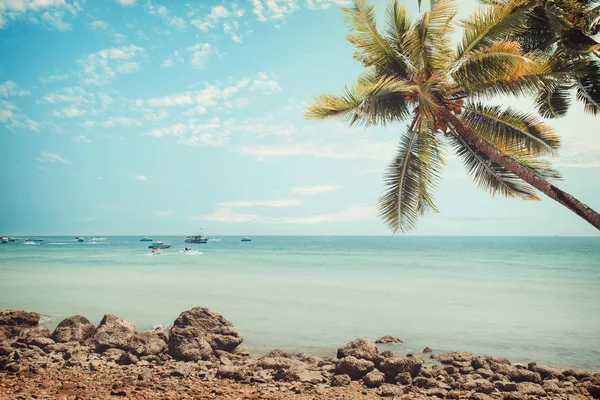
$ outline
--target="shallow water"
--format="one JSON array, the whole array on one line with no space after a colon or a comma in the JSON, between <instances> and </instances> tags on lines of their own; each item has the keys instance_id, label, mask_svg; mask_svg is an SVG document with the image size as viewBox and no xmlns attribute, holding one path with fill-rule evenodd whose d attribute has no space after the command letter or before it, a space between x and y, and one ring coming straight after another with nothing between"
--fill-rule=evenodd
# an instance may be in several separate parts
<instances>
[{"instance_id":1,"label":"shallow water","mask_svg":"<svg viewBox=\"0 0 600 400\"><path fill-rule=\"evenodd\" d=\"M26 245L22 242L0 244L0 308L36 311L47 315L46 324L52 328L65 316L81 313L97 324L106 312L132 321L141 330L157 325L168 326L180 312L195 306L204 306L220 313L232 322L246 338L242 345L257 355L276 347L288 350L332 356L338 346L357 337L375 338L388 334L400 337L406 343L389 347L401 354L428 346L437 351L470 350L475 353L508 357L513 362L537 361L551 366L600 369L600 237L544 237L254 237L252 242L240 242L240 237L222 237L220 241L190 245L200 253L185 254L183 237L154 237L174 245L159 256L152 256L147 248L150 242L139 242L139 237L107 237L104 241L77 243L70 237L48 237L42 245Z\"/></svg>"}]
</instances>

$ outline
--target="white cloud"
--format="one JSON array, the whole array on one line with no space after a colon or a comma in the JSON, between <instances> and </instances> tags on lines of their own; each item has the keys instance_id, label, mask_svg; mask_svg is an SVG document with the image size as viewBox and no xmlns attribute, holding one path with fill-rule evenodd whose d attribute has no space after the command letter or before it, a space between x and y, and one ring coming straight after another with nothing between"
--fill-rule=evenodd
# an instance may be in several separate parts
<instances>
[{"instance_id":1,"label":"white cloud","mask_svg":"<svg viewBox=\"0 0 600 400\"><path fill-rule=\"evenodd\" d=\"M314 185L310 186L295 187L291 189L292 193L303 195L317 195L317 194L329 192L337 190L341 188L341 186L335 185Z\"/></svg>"},{"instance_id":2,"label":"white cloud","mask_svg":"<svg viewBox=\"0 0 600 400\"><path fill-rule=\"evenodd\" d=\"M11 80L8 80L0 85L0 96L6 97L21 96L26 96L31 94L31 92L27 90L21 90L18 84Z\"/></svg>"},{"instance_id":3,"label":"white cloud","mask_svg":"<svg viewBox=\"0 0 600 400\"><path fill-rule=\"evenodd\" d=\"M139 70L139 64L131 60L145 52L145 49L134 45L123 46L104 49L89 55L85 58L77 61L81 68L82 82L85 84L103 85L115 79L118 73L131 73Z\"/></svg>"},{"instance_id":4,"label":"white cloud","mask_svg":"<svg viewBox=\"0 0 600 400\"><path fill-rule=\"evenodd\" d=\"M118 125L127 126L141 126L142 124L138 119L130 117L120 116L109 116L106 120L102 121L97 121L87 120L82 124L86 128L91 128L96 126L100 126L108 128L113 127Z\"/></svg>"},{"instance_id":5,"label":"white cloud","mask_svg":"<svg viewBox=\"0 0 600 400\"><path fill-rule=\"evenodd\" d=\"M227 9L226 7L219 5L213 6L209 14L203 17L198 17L194 18L189 22L198 29L206 32L221 25L225 33L231 37L233 41L240 43L242 42L242 36L239 32L239 26L238 19L244 15L244 10L238 9L234 3L231 9ZM189 15L193 16L196 11L192 11Z\"/></svg>"},{"instance_id":6,"label":"white cloud","mask_svg":"<svg viewBox=\"0 0 600 400\"><path fill-rule=\"evenodd\" d=\"M0 100L0 122L2 122L7 129L14 130L15 128L24 129L28 129L34 131L40 131L40 126L37 122L32 120L23 114L19 113L19 108L13 103L4 100Z\"/></svg>"},{"instance_id":7,"label":"white cloud","mask_svg":"<svg viewBox=\"0 0 600 400\"><path fill-rule=\"evenodd\" d=\"M38 161L43 162L48 162L55 163L57 162L65 164L71 164L73 163L69 160L65 159L57 154L51 153L49 153L45 151L40 151L40 155L37 159Z\"/></svg>"},{"instance_id":8,"label":"white cloud","mask_svg":"<svg viewBox=\"0 0 600 400\"><path fill-rule=\"evenodd\" d=\"M79 117L86 114L86 111L76 107L77 106L71 106L63 108L59 111L55 111L51 114L56 117L63 118L74 118Z\"/></svg>"},{"instance_id":9,"label":"white cloud","mask_svg":"<svg viewBox=\"0 0 600 400\"><path fill-rule=\"evenodd\" d=\"M185 105L194 104L193 93L187 92L176 94L166 96L159 98L151 98L147 100L147 104L151 107L168 107Z\"/></svg>"},{"instance_id":10,"label":"white cloud","mask_svg":"<svg viewBox=\"0 0 600 400\"><path fill-rule=\"evenodd\" d=\"M165 68L170 67L174 65L174 63L172 59L166 59L161 63L161 67Z\"/></svg>"},{"instance_id":11,"label":"white cloud","mask_svg":"<svg viewBox=\"0 0 600 400\"><path fill-rule=\"evenodd\" d=\"M84 135L80 135L76 137L74 137L74 140L79 143L91 143L91 140L85 136Z\"/></svg>"},{"instance_id":12,"label":"white cloud","mask_svg":"<svg viewBox=\"0 0 600 400\"><path fill-rule=\"evenodd\" d=\"M152 15L156 15L164 19L169 25L173 26L177 29L181 30L185 29L187 23L183 18L179 17L171 16L168 8L162 5L155 5L148 1L147 6L148 12Z\"/></svg>"},{"instance_id":13,"label":"white cloud","mask_svg":"<svg viewBox=\"0 0 600 400\"><path fill-rule=\"evenodd\" d=\"M135 178L137 180L142 181L146 181L149 179L146 176L142 175L136 175Z\"/></svg>"},{"instance_id":14,"label":"white cloud","mask_svg":"<svg viewBox=\"0 0 600 400\"><path fill-rule=\"evenodd\" d=\"M315 215L299 217L290 217L270 218L269 221L273 223L286 224L291 224L310 225L331 222L347 222L372 219L376 216L375 210L373 207L366 205L351 205L343 210L336 213Z\"/></svg>"},{"instance_id":15,"label":"white cloud","mask_svg":"<svg viewBox=\"0 0 600 400\"><path fill-rule=\"evenodd\" d=\"M307 7L312 10L326 9L334 5L344 7L348 7L353 3L349 0L307 0Z\"/></svg>"},{"instance_id":16,"label":"white cloud","mask_svg":"<svg viewBox=\"0 0 600 400\"><path fill-rule=\"evenodd\" d=\"M253 80L250 86L250 90L267 94L281 92L281 88L278 83L273 77L263 72L259 73L257 78Z\"/></svg>"},{"instance_id":17,"label":"white cloud","mask_svg":"<svg viewBox=\"0 0 600 400\"><path fill-rule=\"evenodd\" d=\"M68 73L64 73L66 74L58 75L51 75L47 77L40 77L39 80L43 83L50 83L59 82L68 79L69 75Z\"/></svg>"},{"instance_id":18,"label":"white cloud","mask_svg":"<svg viewBox=\"0 0 600 400\"><path fill-rule=\"evenodd\" d=\"M131 6L135 5L136 1L137 0L113 0L116 2L122 5L123 6Z\"/></svg>"},{"instance_id":19,"label":"white cloud","mask_svg":"<svg viewBox=\"0 0 600 400\"><path fill-rule=\"evenodd\" d=\"M0 3L0 30L8 23L8 20L14 21L23 20L36 24L40 23L48 28L63 31L71 29L71 21L81 9L78 1L68 2L64 0L2 0Z\"/></svg>"},{"instance_id":20,"label":"white cloud","mask_svg":"<svg viewBox=\"0 0 600 400\"><path fill-rule=\"evenodd\" d=\"M50 93L43 97L42 101L53 104L67 102L65 103L83 104L87 104L91 102L90 96L88 94L86 90L79 86L73 86L71 87L65 87L58 90L54 92Z\"/></svg>"},{"instance_id":21,"label":"white cloud","mask_svg":"<svg viewBox=\"0 0 600 400\"><path fill-rule=\"evenodd\" d=\"M110 29L110 25L108 22L101 20L95 20L91 22L86 25L95 30L99 30L106 31Z\"/></svg>"},{"instance_id":22,"label":"white cloud","mask_svg":"<svg viewBox=\"0 0 600 400\"><path fill-rule=\"evenodd\" d=\"M303 203L298 200L252 200L250 201L240 201L228 202L220 203L219 206L226 207L286 207L300 205Z\"/></svg>"},{"instance_id":23,"label":"white cloud","mask_svg":"<svg viewBox=\"0 0 600 400\"><path fill-rule=\"evenodd\" d=\"M156 211L154 212L156 216L163 217L171 215L173 213L170 211Z\"/></svg>"},{"instance_id":24,"label":"white cloud","mask_svg":"<svg viewBox=\"0 0 600 400\"><path fill-rule=\"evenodd\" d=\"M177 137L179 143L192 146L196 145L215 146L222 146L229 138L231 131L222 128L219 118L213 118L200 123L194 123L190 122L189 124L177 123L167 127L153 129L150 133L154 137L173 136Z\"/></svg>"},{"instance_id":25,"label":"white cloud","mask_svg":"<svg viewBox=\"0 0 600 400\"><path fill-rule=\"evenodd\" d=\"M191 53L191 63L194 68L198 69L202 69L205 65L206 61L211 54L215 53L215 49L211 45L207 43L197 43L196 45L187 47L186 50Z\"/></svg>"},{"instance_id":26,"label":"white cloud","mask_svg":"<svg viewBox=\"0 0 600 400\"><path fill-rule=\"evenodd\" d=\"M286 16L298 9L298 6L295 0L249 0L252 4L254 13L259 21L264 22L271 20L284 20Z\"/></svg>"},{"instance_id":27,"label":"white cloud","mask_svg":"<svg viewBox=\"0 0 600 400\"><path fill-rule=\"evenodd\" d=\"M215 221L231 223L239 223L255 221L259 218L255 215L247 214L234 214L231 209L227 208L219 208L214 213L205 215L197 216L191 216L187 219L194 220L200 220Z\"/></svg>"}]
</instances>

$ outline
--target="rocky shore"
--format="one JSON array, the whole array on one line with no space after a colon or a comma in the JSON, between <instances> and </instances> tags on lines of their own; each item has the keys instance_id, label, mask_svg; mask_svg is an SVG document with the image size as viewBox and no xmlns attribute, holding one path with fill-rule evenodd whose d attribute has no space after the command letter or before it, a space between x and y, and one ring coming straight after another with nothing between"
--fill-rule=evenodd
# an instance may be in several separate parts
<instances>
[{"instance_id":1,"label":"rocky shore","mask_svg":"<svg viewBox=\"0 0 600 400\"><path fill-rule=\"evenodd\" d=\"M475 356L468 352L437 354L427 347L421 354L398 355L389 350L380 352L375 344L366 339L357 339L340 347L335 358L321 358L305 354L290 354L277 349L258 359L237 348L244 340L234 326L220 315L205 308L196 307L180 314L167 334L160 329L140 331L131 323L112 315L105 315L97 327L86 318L78 315L64 319L53 332L38 324L41 315L32 312L0 310L0 399L290 399L377 399L383 397L401 399L496 399L517 400L542 398L555 399L600 399L600 374L569 369L561 370L530 363L526 366L512 365L508 359L483 356ZM399 339L385 335L379 343L401 343Z\"/></svg>"}]
</instances>

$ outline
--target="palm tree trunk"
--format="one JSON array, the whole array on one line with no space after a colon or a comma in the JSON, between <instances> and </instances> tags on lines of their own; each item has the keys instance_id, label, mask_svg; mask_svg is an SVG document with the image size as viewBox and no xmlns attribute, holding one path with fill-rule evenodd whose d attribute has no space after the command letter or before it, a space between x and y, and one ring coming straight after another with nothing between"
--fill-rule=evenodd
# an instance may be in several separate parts
<instances>
[{"instance_id":1,"label":"palm tree trunk","mask_svg":"<svg viewBox=\"0 0 600 400\"><path fill-rule=\"evenodd\" d=\"M454 127L456 131L490 159L513 173L521 179L578 215L600 231L600 214L574 197L558 188L540 176L530 169L516 161L511 157L503 153L493 146L489 144L462 122L454 115L444 107L440 107L440 113L442 117Z\"/></svg>"}]
</instances>

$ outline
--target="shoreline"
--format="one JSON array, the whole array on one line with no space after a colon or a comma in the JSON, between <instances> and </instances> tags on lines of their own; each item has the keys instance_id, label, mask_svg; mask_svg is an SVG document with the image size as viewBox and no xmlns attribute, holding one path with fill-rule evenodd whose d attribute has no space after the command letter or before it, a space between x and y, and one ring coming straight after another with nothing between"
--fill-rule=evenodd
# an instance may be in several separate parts
<instances>
[{"instance_id":1,"label":"shoreline","mask_svg":"<svg viewBox=\"0 0 600 400\"><path fill-rule=\"evenodd\" d=\"M422 353L400 355L388 350L380 352L375 344L366 339L356 339L339 347L336 357L321 357L305 354L290 354L276 348L263 357L256 358L238 348L244 339L231 323L220 315L205 308L197 307L179 314L167 336L161 329L140 332L129 322L108 313L97 327L81 315L65 318L53 332L39 325L40 315L21 311L0 310L0 397L17 399L42 398L138 398L143 399L166 398L313 399L346 398L455 398L523 400L542 397L557 399L600 399L600 374L573 369L561 370L530 363L526 366L512 364L505 358L472 355L469 351L439 354L426 347ZM383 343L392 343L400 340L392 337L382 337Z\"/></svg>"}]
</instances>

